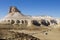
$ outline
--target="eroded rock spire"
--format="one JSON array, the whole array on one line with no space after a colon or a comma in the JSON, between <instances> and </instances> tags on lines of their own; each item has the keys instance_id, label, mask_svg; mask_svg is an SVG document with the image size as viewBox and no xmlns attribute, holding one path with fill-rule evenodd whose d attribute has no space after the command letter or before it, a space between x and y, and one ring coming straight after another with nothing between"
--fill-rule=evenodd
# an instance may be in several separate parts
<instances>
[{"instance_id":1,"label":"eroded rock spire","mask_svg":"<svg viewBox=\"0 0 60 40\"><path fill-rule=\"evenodd\" d=\"M23 13L22 15L21 11L18 10L17 7L13 6L10 6L9 13L9 14L13 15L17 12L20 13L21 16L23 16Z\"/></svg>"}]
</instances>

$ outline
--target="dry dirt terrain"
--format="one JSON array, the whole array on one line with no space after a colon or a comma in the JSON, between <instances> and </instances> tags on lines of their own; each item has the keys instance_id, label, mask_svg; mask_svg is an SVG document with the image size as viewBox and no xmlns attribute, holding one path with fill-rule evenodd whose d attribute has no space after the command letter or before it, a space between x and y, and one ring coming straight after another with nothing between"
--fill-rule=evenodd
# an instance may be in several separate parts
<instances>
[{"instance_id":1,"label":"dry dirt terrain","mask_svg":"<svg viewBox=\"0 0 60 40\"><path fill-rule=\"evenodd\" d=\"M29 27L25 28L19 28L15 29L17 28L9 29L11 28L7 29L9 28L4 28L0 25L1 26L0 31L0 39L5 40L60 40L60 28L54 28L48 27L44 27L32 28ZM5 25L4 27L6 27ZM10 26L9 25L9 27L10 27Z\"/></svg>"}]
</instances>

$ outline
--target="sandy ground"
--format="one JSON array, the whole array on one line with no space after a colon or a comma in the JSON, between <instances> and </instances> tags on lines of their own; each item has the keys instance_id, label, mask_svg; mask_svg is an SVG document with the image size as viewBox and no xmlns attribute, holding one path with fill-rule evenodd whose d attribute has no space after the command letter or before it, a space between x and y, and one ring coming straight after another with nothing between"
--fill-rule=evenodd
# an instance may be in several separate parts
<instances>
[{"instance_id":1,"label":"sandy ground","mask_svg":"<svg viewBox=\"0 0 60 40\"><path fill-rule=\"evenodd\" d=\"M47 28L43 29L45 28L40 28L40 30L16 30L12 29L14 30L8 30L11 31L22 33L28 34L38 38L42 40L60 40L60 28L48 28L50 27Z\"/></svg>"},{"instance_id":2,"label":"sandy ground","mask_svg":"<svg viewBox=\"0 0 60 40\"><path fill-rule=\"evenodd\" d=\"M23 33L31 35L33 35L33 36L38 38L42 40L60 40L60 29L58 28L53 28L50 30L42 30L44 31L40 30L39 31L37 30L34 31L33 29L33 31L29 30L19 30L21 31L17 30L11 30L13 31Z\"/></svg>"}]
</instances>

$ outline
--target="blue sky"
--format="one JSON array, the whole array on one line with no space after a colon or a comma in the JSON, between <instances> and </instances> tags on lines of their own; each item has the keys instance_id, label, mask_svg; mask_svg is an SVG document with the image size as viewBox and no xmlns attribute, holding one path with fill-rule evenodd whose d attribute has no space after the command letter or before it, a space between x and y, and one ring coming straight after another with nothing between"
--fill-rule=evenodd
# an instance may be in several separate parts
<instances>
[{"instance_id":1,"label":"blue sky","mask_svg":"<svg viewBox=\"0 0 60 40\"><path fill-rule=\"evenodd\" d=\"M37 16L42 15L47 15L55 17L60 17L60 0L0 0L0 18L2 18L8 14L9 7L12 6L16 6L23 14L28 15L36 16L37 14Z\"/></svg>"}]
</instances>

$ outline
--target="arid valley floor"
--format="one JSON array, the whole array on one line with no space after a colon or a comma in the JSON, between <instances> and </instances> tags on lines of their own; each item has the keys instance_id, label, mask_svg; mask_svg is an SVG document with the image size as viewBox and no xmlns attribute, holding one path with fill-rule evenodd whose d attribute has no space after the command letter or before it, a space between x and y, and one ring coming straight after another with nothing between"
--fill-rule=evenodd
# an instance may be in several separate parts
<instances>
[{"instance_id":1,"label":"arid valley floor","mask_svg":"<svg viewBox=\"0 0 60 40\"><path fill-rule=\"evenodd\" d=\"M0 27L0 39L5 40L60 40L60 28L56 28L48 27L44 27L32 28L29 27L25 28L24 27L22 28L23 27L17 28L18 27L12 28L6 28L7 26L4 25L5 28L3 28L1 24Z\"/></svg>"}]
</instances>

